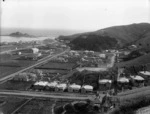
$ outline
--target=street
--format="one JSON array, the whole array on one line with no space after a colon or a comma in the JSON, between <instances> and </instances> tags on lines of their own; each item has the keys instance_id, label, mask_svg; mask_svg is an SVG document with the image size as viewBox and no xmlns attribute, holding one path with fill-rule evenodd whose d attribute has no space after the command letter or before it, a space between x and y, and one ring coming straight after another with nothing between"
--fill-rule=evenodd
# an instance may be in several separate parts
<instances>
[{"instance_id":1,"label":"street","mask_svg":"<svg viewBox=\"0 0 150 114\"><path fill-rule=\"evenodd\" d=\"M0 90L0 94L3 95L8 95L23 96L34 97L38 97L43 98L41 97L48 98L54 98L58 99L57 98L63 99L67 99L82 100L93 99L94 97L94 95L92 94L86 94L72 93L59 92L55 93L57 92L42 92L28 91L24 91L10 90Z\"/></svg>"}]
</instances>

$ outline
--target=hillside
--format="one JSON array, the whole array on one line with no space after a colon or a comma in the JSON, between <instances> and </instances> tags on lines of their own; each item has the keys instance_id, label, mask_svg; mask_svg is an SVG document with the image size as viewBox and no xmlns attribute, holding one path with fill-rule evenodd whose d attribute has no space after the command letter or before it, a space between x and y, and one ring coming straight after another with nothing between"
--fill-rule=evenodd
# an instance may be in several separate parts
<instances>
[{"instance_id":1,"label":"hillside","mask_svg":"<svg viewBox=\"0 0 150 114\"><path fill-rule=\"evenodd\" d=\"M124 62L118 63L117 66L122 67L126 66L126 67L130 66L129 67L134 65L135 66L146 64L147 64L147 67L149 71L150 69L150 53L147 54L134 59Z\"/></svg>"},{"instance_id":2,"label":"hillside","mask_svg":"<svg viewBox=\"0 0 150 114\"><path fill-rule=\"evenodd\" d=\"M133 24L129 25L117 26L101 29L93 32L82 33L68 36L61 36L57 38L60 40L65 40L69 41L71 46L75 49L88 49L90 48L86 46L90 44L95 46L91 47L93 48L93 50L94 50L98 48L101 50L102 49L112 48L118 46L124 46L132 44L140 45L145 46L149 46L150 44L147 43L150 43L150 24L148 23L141 23L139 24ZM94 41L91 40L95 40L96 41ZM96 42L96 45L95 43Z\"/></svg>"}]
</instances>

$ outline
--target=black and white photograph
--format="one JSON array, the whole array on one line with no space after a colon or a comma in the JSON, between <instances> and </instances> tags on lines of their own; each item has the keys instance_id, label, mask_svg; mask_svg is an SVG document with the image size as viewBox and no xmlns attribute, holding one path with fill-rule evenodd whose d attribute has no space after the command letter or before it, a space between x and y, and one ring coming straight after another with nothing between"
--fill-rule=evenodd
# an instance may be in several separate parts
<instances>
[{"instance_id":1,"label":"black and white photograph","mask_svg":"<svg viewBox=\"0 0 150 114\"><path fill-rule=\"evenodd\" d=\"M150 0L0 0L0 114L150 114Z\"/></svg>"}]
</instances>

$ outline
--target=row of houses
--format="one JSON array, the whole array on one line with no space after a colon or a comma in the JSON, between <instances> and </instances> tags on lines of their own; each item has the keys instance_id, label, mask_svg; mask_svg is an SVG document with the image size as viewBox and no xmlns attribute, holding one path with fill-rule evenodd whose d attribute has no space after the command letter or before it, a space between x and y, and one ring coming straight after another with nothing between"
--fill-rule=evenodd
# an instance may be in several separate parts
<instances>
[{"instance_id":1,"label":"row of houses","mask_svg":"<svg viewBox=\"0 0 150 114\"><path fill-rule=\"evenodd\" d=\"M31 89L38 90L44 90L53 91L66 92L64 91L71 92L80 92L82 93L93 92L93 86L89 85L83 85L83 86L75 84L75 83L73 84L61 83L57 81L52 82L40 81L39 82L35 82L32 86Z\"/></svg>"},{"instance_id":2,"label":"row of houses","mask_svg":"<svg viewBox=\"0 0 150 114\"><path fill-rule=\"evenodd\" d=\"M116 81L118 82L116 82L117 84L117 89L123 91L129 89L138 88L136 87L141 87L145 86L150 85L150 72L148 71L142 71L138 73L138 75L129 76L129 77L124 76L118 77ZM99 79L99 91L105 91L110 90L115 87L111 87L115 85L111 84L114 82L110 79Z\"/></svg>"}]
</instances>

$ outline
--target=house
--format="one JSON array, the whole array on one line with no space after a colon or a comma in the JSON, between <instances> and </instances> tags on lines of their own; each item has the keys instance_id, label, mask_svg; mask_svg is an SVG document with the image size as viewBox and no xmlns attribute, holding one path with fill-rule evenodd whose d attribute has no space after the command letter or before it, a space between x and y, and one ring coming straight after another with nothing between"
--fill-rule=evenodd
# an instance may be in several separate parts
<instances>
[{"instance_id":1,"label":"house","mask_svg":"<svg viewBox=\"0 0 150 114\"><path fill-rule=\"evenodd\" d=\"M68 92L79 92L81 88L81 86L74 83L74 84L69 85L68 90Z\"/></svg>"},{"instance_id":2,"label":"house","mask_svg":"<svg viewBox=\"0 0 150 114\"><path fill-rule=\"evenodd\" d=\"M37 48L32 48L32 53L36 54L37 53L39 52L39 49Z\"/></svg>"},{"instance_id":3,"label":"house","mask_svg":"<svg viewBox=\"0 0 150 114\"><path fill-rule=\"evenodd\" d=\"M89 85L83 85L81 89L81 93L91 93L93 90L93 86Z\"/></svg>"},{"instance_id":4,"label":"house","mask_svg":"<svg viewBox=\"0 0 150 114\"><path fill-rule=\"evenodd\" d=\"M120 89L122 91L126 89L128 89L129 85L129 79L125 77L120 77L117 79L118 85L118 89Z\"/></svg>"},{"instance_id":5,"label":"house","mask_svg":"<svg viewBox=\"0 0 150 114\"><path fill-rule=\"evenodd\" d=\"M112 80L108 79L100 79L99 82L99 91L105 91L110 89L111 87Z\"/></svg>"},{"instance_id":6,"label":"house","mask_svg":"<svg viewBox=\"0 0 150 114\"><path fill-rule=\"evenodd\" d=\"M48 83L49 82L42 81L38 81L40 82L35 82L33 86L33 89L38 90L44 90Z\"/></svg>"},{"instance_id":7,"label":"house","mask_svg":"<svg viewBox=\"0 0 150 114\"><path fill-rule=\"evenodd\" d=\"M57 84L55 88L55 91L64 92L67 88L67 84L65 83L60 83L62 84Z\"/></svg>"},{"instance_id":8,"label":"house","mask_svg":"<svg viewBox=\"0 0 150 114\"><path fill-rule=\"evenodd\" d=\"M46 90L53 91L54 91L56 87L58 84L58 82L56 81L52 82L51 82L46 85Z\"/></svg>"},{"instance_id":9,"label":"house","mask_svg":"<svg viewBox=\"0 0 150 114\"><path fill-rule=\"evenodd\" d=\"M144 78L145 80L145 85L150 85L150 72L148 71L141 71L137 74L140 76Z\"/></svg>"},{"instance_id":10,"label":"house","mask_svg":"<svg viewBox=\"0 0 150 114\"><path fill-rule=\"evenodd\" d=\"M99 57L102 58L106 58L106 54L99 54Z\"/></svg>"},{"instance_id":11,"label":"house","mask_svg":"<svg viewBox=\"0 0 150 114\"><path fill-rule=\"evenodd\" d=\"M131 78L131 80L134 86L137 87L143 87L144 85L144 80L145 82L144 78L138 75L134 75L136 76L130 76Z\"/></svg>"}]
</instances>

